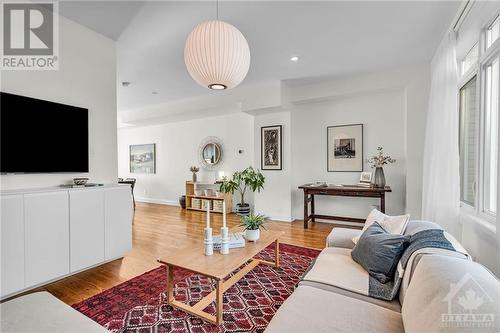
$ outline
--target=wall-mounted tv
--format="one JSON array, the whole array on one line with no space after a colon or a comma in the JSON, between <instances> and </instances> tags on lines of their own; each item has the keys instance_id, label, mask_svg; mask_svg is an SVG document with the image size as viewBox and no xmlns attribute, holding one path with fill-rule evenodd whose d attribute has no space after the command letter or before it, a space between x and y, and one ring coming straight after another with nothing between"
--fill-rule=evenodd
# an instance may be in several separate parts
<instances>
[{"instance_id":1,"label":"wall-mounted tv","mask_svg":"<svg viewBox=\"0 0 500 333\"><path fill-rule=\"evenodd\" d=\"M88 109L6 93L0 91L0 173L53 173L60 172L83 173L89 171L89 150Z\"/></svg>"}]
</instances>

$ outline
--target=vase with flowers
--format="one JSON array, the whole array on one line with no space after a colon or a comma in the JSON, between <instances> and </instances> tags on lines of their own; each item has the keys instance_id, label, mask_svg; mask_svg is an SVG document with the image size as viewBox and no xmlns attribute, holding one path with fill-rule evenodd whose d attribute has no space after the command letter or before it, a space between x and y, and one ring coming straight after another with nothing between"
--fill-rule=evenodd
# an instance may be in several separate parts
<instances>
[{"instance_id":1,"label":"vase with flowers","mask_svg":"<svg viewBox=\"0 0 500 333\"><path fill-rule=\"evenodd\" d=\"M192 173L192 181L193 183L197 182L197 173L200 169L200 168L196 166L192 166L191 165L190 170Z\"/></svg>"},{"instance_id":2,"label":"vase with flowers","mask_svg":"<svg viewBox=\"0 0 500 333\"><path fill-rule=\"evenodd\" d=\"M383 147L377 147L377 154L371 157L368 161L371 165L372 168L375 168L374 182L374 186L380 188L385 188L385 177L383 169L383 165L391 164L397 161L389 156L390 155L385 156L383 151Z\"/></svg>"}]
</instances>

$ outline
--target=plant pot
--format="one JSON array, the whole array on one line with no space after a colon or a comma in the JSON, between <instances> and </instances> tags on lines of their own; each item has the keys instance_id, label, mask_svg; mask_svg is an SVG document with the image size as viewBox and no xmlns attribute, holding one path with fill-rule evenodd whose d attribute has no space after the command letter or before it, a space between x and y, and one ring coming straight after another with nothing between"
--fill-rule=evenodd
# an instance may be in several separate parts
<instances>
[{"instance_id":1,"label":"plant pot","mask_svg":"<svg viewBox=\"0 0 500 333\"><path fill-rule=\"evenodd\" d=\"M182 209L185 209L186 207L186 197L185 195L181 195L183 196L179 197L179 203Z\"/></svg>"},{"instance_id":2,"label":"plant pot","mask_svg":"<svg viewBox=\"0 0 500 333\"><path fill-rule=\"evenodd\" d=\"M192 174L192 181L193 183L197 182L197 175L194 171Z\"/></svg>"},{"instance_id":3,"label":"plant pot","mask_svg":"<svg viewBox=\"0 0 500 333\"><path fill-rule=\"evenodd\" d=\"M382 167L376 167L375 171L374 180L374 186L378 188L384 188L386 183L385 178L384 172Z\"/></svg>"},{"instance_id":4,"label":"plant pot","mask_svg":"<svg viewBox=\"0 0 500 333\"><path fill-rule=\"evenodd\" d=\"M245 230L245 239L248 241L257 241L260 237L260 229L254 230L247 230L249 229Z\"/></svg>"},{"instance_id":5,"label":"plant pot","mask_svg":"<svg viewBox=\"0 0 500 333\"><path fill-rule=\"evenodd\" d=\"M248 216L250 213L250 205L248 204L237 204L236 207L236 211L237 215L242 216Z\"/></svg>"}]
</instances>

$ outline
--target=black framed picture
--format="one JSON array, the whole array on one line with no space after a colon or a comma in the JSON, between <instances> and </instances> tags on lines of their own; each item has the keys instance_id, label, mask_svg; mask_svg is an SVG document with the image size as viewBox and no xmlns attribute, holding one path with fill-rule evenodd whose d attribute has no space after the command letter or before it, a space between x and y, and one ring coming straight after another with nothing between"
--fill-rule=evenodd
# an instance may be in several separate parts
<instances>
[{"instance_id":1,"label":"black framed picture","mask_svg":"<svg viewBox=\"0 0 500 333\"><path fill-rule=\"evenodd\" d=\"M349 125L331 126L327 127L327 172L363 172L363 124L353 124Z\"/></svg>"},{"instance_id":2,"label":"black framed picture","mask_svg":"<svg viewBox=\"0 0 500 333\"><path fill-rule=\"evenodd\" d=\"M282 170L282 125L277 125L275 126L269 126L261 127L261 170Z\"/></svg>"},{"instance_id":3,"label":"black framed picture","mask_svg":"<svg viewBox=\"0 0 500 333\"><path fill-rule=\"evenodd\" d=\"M130 173L137 173L156 174L156 144L141 144L139 145L130 145L129 149L130 167Z\"/></svg>"}]
</instances>

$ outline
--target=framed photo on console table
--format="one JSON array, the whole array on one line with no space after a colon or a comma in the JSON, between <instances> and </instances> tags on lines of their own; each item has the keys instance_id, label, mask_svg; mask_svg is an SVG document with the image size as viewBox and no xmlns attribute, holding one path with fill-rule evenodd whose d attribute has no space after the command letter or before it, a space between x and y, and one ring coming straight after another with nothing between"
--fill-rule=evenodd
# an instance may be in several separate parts
<instances>
[{"instance_id":1,"label":"framed photo on console table","mask_svg":"<svg viewBox=\"0 0 500 333\"><path fill-rule=\"evenodd\" d=\"M331 126L327 127L327 172L363 172L363 124L353 124L351 125Z\"/></svg>"},{"instance_id":2,"label":"framed photo on console table","mask_svg":"<svg viewBox=\"0 0 500 333\"><path fill-rule=\"evenodd\" d=\"M275 126L271 126L261 127L261 170L282 170L282 125L277 125Z\"/></svg>"}]
</instances>

